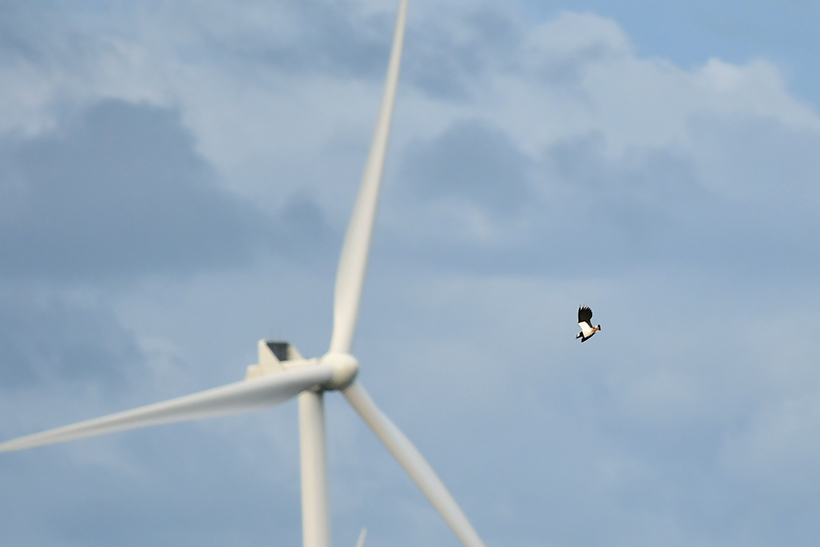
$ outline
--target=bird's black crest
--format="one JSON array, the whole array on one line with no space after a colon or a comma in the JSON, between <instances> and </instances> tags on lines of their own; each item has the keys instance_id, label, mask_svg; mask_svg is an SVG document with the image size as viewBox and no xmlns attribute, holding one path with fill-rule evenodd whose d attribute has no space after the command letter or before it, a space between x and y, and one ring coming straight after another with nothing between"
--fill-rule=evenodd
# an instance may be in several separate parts
<instances>
[{"instance_id":1,"label":"bird's black crest","mask_svg":"<svg viewBox=\"0 0 820 547\"><path fill-rule=\"evenodd\" d=\"M591 320L593 315L592 311L589 307L585 306L580 306L578 312L578 323L585 322L585 321L591 325Z\"/></svg>"}]
</instances>

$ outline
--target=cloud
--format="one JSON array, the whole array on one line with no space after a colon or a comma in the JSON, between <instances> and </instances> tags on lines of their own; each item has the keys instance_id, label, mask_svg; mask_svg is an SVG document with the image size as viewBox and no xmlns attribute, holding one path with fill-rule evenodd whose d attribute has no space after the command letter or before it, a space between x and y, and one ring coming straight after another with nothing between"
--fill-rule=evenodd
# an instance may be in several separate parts
<instances>
[{"instance_id":1,"label":"cloud","mask_svg":"<svg viewBox=\"0 0 820 547\"><path fill-rule=\"evenodd\" d=\"M441 135L427 142L412 142L404 152L404 182L407 192L415 194L424 201L449 199L461 206L467 201L495 215L510 216L520 212L529 197L527 177L528 160L511 142L510 138L498 129L474 119L455 122Z\"/></svg>"},{"instance_id":2,"label":"cloud","mask_svg":"<svg viewBox=\"0 0 820 547\"><path fill-rule=\"evenodd\" d=\"M716 272L747 271L746 275L810 275L816 267L819 226L812 211L819 198L812 182L820 173L820 168L810 151L820 136L804 130L794 130L769 121L711 121L708 130L693 120L692 133L701 137L697 152L671 148L632 148L614 157L608 153L604 135L597 133L556 143L534 159L498 130L489 137L478 122L456 122L441 136L407 148L402 183L423 200L396 204L406 227L397 259L412 248L412 256L473 271L566 275L581 271L604 273L649 266L671 268L696 265ZM725 140L727 153L718 155L711 139ZM788 180L788 192L781 191L784 180Z\"/></svg>"},{"instance_id":3,"label":"cloud","mask_svg":"<svg viewBox=\"0 0 820 547\"><path fill-rule=\"evenodd\" d=\"M420 90L431 99L459 103L472 101L475 96L473 90L477 81L486 81L497 70L505 71L512 68L514 55L521 43L520 23L508 13L485 6L473 6L465 13L453 13L445 6L436 6L440 17L448 19L452 23L446 27L438 24L408 26L405 49L406 53L402 68L404 85L410 85Z\"/></svg>"},{"instance_id":4,"label":"cloud","mask_svg":"<svg viewBox=\"0 0 820 547\"><path fill-rule=\"evenodd\" d=\"M81 382L95 382L109 389L122 387L132 372L142 364L143 356L132 333L122 326L111 311L97 305L73 302L58 295L38 294L30 289L6 290L0 293L0 389L12 389L38 384L42 386L64 381Z\"/></svg>"},{"instance_id":5,"label":"cloud","mask_svg":"<svg viewBox=\"0 0 820 547\"><path fill-rule=\"evenodd\" d=\"M0 25L2 29L0 40L0 58L7 63L21 58L31 60L38 56L33 46L27 39L33 22L30 17L31 13L26 11L23 3L6 2L0 9L2 15Z\"/></svg>"},{"instance_id":6,"label":"cloud","mask_svg":"<svg viewBox=\"0 0 820 547\"><path fill-rule=\"evenodd\" d=\"M289 249L298 253L298 241L318 241L327 236L321 212L305 197L277 207L284 214L279 222L216 186L214 169L195 151L192 137L180 124L178 114L171 110L110 100L95 104L63 130L18 142L7 142L3 159L0 216L0 272L7 276L42 276L48 278L90 277L95 278L151 272L175 272L244 265L251 258L254 246L263 249ZM290 229L308 224L311 230Z\"/></svg>"},{"instance_id":7,"label":"cloud","mask_svg":"<svg viewBox=\"0 0 820 547\"><path fill-rule=\"evenodd\" d=\"M574 275L578 272L614 272L651 266L667 268L696 267L724 273L740 269L761 279L779 275L810 276L816 267L818 224L811 213L819 199L813 182L820 174L815 154L820 127L814 109L791 96L777 67L763 60L738 66L712 59L703 66L683 69L661 59L639 57L618 24L595 15L564 12L552 20L525 30L525 37L502 54L507 63L490 64L494 78L470 79L475 100L467 115L461 108L427 122L440 130L412 140L401 149L402 167L394 176L425 199L420 203L388 201L402 249L393 255L474 271L527 273L533 275ZM486 216L489 209L515 214ZM457 185L461 175L477 183ZM467 141L485 138L484 148Z\"/></svg>"},{"instance_id":8,"label":"cloud","mask_svg":"<svg viewBox=\"0 0 820 547\"><path fill-rule=\"evenodd\" d=\"M360 6L353 2L331 3L311 0L307 2L281 2L268 13L260 12L257 6L247 5L230 10L214 5L208 6L209 16L204 18L203 38L218 56L231 55L250 64L262 63L268 67L287 74L331 76L341 78L383 79L384 59L389 53L393 18L386 13L363 14ZM278 31L271 33L271 26Z\"/></svg>"}]
</instances>

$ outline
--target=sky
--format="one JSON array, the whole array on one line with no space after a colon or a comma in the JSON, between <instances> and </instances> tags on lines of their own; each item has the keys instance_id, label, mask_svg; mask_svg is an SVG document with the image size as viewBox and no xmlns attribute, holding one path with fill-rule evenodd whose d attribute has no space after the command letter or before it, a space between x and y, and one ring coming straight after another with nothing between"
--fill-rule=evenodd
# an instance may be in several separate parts
<instances>
[{"instance_id":1,"label":"sky","mask_svg":"<svg viewBox=\"0 0 820 547\"><path fill-rule=\"evenodd\" d=\"M815 4L807 2L439 2L411 0L400 84L355 347L361 384L429 460L488 546L813 546L820 531L820 370L812 325L820 310L820 185L820 78ZM329 344L336 263L371 139L386 70L396 5L385 0L305 0L221 2L0 2L0 438L5 439L241 380L261 338L290 340L304 356L321 356ZM13 546L300 545L301 533L296 406L293 402L254 414L157 427L0 455L0 544ZM458 541L406 475L337 393L326 397L333 544L351 547L366 526L368 547L458 546ZM603 330L582 345L575 339L577 306L590 305Z\"/></svg>"}]
</instances>

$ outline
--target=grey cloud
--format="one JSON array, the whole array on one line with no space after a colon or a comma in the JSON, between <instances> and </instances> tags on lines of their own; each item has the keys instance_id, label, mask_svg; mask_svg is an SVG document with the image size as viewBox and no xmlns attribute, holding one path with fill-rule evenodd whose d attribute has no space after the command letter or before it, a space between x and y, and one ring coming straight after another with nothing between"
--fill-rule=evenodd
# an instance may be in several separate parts
<instances>
[{"instance_id":1,"label":"grey cloud","mask_svg":"<svg viewBox=\"0 0 820 547\"><path fill-rule=\"evenodd\" d=\"M395 16L394 12L363 16L352 3L287 2L279 6L292 20L290 27L301 29L294 37L274 34L256 35L254 29L242 26L238 37L213 23L203 33L214 55L221 58L227 54L231 59L254 63L261 62L281 71L293 74L326 74L338 77L351 77L379 81L383 79L390 48ZM458 101L469 100L475 83L483 78L491 67L511 68L516 64L515 53L522 37L518 24L505 13L485 8L477 8L465 14L440 13L425 20L423 25L408 25L401 79L432 97Z\"/></svg>"},{"instance_id":2,"label":"grey cloud","mask_svg":"<svg viewBox=\"0 0 820 547\"><path fill-rule=\"evenodd\" d=\"M0 480L7 492L17 492L16 496L4 496L0 501L4 516L2 537L6 543L20 545L59 545L74 544L102 546L114 543L125 546L198 544L216 546L234 542L253 545L272 534L284 543L297 544L300 539L299 510L298 468L267 451L267 461L257 461L264 455L258 446L249 461L248 447L263 445L252 438L262 436L272 420L261 418L228 418L231 422L228 432L217 426L186 423L140 430L116 437L6 455L0 462ZM279 468L271 473L259 471L270 464ZM235 445L245 446L244 450L236 451ZM112 456L110 446L118 447Z\"/></svg>"},{"instance_id":3,"label":"grey cloud","mask_svg":"<svg viewBox=\"0 0 820 547\"><path fill-rule=\"evenodd\" d=\"M213 56L226 58L231 62L263 63L277 70L293 74L306 74L321 73L347 78L382 79L392 37L393 14L377 14L363 17L350 2L331 3L312 1L301 2L287 1L279 4L277 18L288 20L288 28L298 32L293 35L270 33L266 27L262 34L242 21L237 28L225 27L224 20L212 18L200 31Z\"/></svg>"},{"instance_id":4,"label":"grey cloud","mask_svg":"<svg viewBox=\"0 0 820 547\"><path fill-rule=\"evenodd\" d=\"M481 82L491 68L505 70L512 69L516 62L515 55L523 34L517 23L504 13L484 8L478 8L459 17L457 21L450 21L445 25L435 21L408 29L407 52L402 68L405 80L410 82L431 97L448 100L463 101L470 99L477 82Z\"/></svg>"},{"instance_id":5,"label":"grey cloud","mask_svg":"<svg viewBox=\"0 0 820 547\"><path fill-rule=\"evenodd\" d=\"M289 74L305 75L324 74L339 78L353 78L379 81L383 80L395 19L395 11L363 15L360 7L351 2L292 1L278 2L273 12L279 22L287 21L288 32L270 32L269 26L260 27L252 14L259 6L237 6L238 12L226 15L219 9L204 3L192 18L182 23L190 33L185 38L185 49L221 62L228 71L242 71L242 78L259 71L259 64ZM477 82L481 82L491 68L516 70L523 33L518 22L502 11L479 6L464 14L441 10L418 25L408 26L402 73L402 79L432 97L459 101L468 100ZM149 4L137 7L119 6L114 17L101 20L95 7L80 5L70 15L76 27L93 26L105 20L108 25L99 33L69 32L61 19L68 17L57 9L34 9L25 3L5 4L0 36L0 58L12 63L24 59L39 65L71 66L74 73L86 70L86 64L109 46L105 39L119 40L128 36L126 19L140 18L150 21L160 15L156 7Z\"/></svg>"},{"instance_id":6,"label":"grey cloud","mask_svg":"<svg viewBox=\"0 0 820 547\"><path fill-rule=\"evenodd\" d=\"M420 254L444 265L488 272L506 271L535 274L566 275L581 271L608 273L650 265L680 267L692 264L718 271L743 271L760 277L776 274L807 275L817 270L819 227L814 214L819 196L812 181L820 174L820 164L812 152L820 142L814 135L765 122L738 125L730 121L717 124L702 145L717 147L717 141L730 141L727 154L713 157L714 164L704 165L702 155L663 149L631 149L615 159L605 154L604 136L594 134L555 144L536 161L528 159L496 133L465 123L455 126L434 142L413 145L406 150L405 178L425 200L447 197L452 207L471 203L508 216L505 224L498 215L493 221L497 236L492 241L448 239L446 233L434 242L405 241L401 255L410 247L416 260Z\"/></svg>"},{"instance_id":7,"label":"grey cloud","mask_svg":"<svg viewBox=\"0 0 820 547\"><path fill-rule=\"evenodd\" d=\"M414 193L424 201L446 198L469 202L479 206L491 213L503 217L513 215L521 211L530 195L527 178L528 160L515 146L503 131L478 120L464 120L451 125L444 133L428 142L415 141L405 149L403 169L407 192Z\"/></svg>"},{"instance_id":8,"label":"grey cloud","mask_svg":"<svg viewBox=\"0 0 820 547\"><path fill-rule=\"evenodd\" d=\"M158 271L190 271L202 268L233 267L247 262L257 249L311 254L300 249L323 244L328 231L321 211L304 198L288 204L271 206L281 217L267 216L248 204L218 188L212 167L194 151L194 144L175 111L111 100L94 105L62 131L18 143L7 142L0 162L0 228L0 272L8 276L35 275L51 278L98 277ZM310 212L311 232L294 234L293 226L304 222L304 211Z\"/></svg>"},{"instance_id":9,"label":"grey cloud","mask_svg":"<svg viewBox=\"0 0 820 547\"><path fill-rule=\"evenodd\" d=\"M773 119L759 119L738 117L712 118L703 115L691 120L693 139L703 171L708 178L707 183L718 191L742 202L752 204L764 204L773 214L782 215L790 211L812 212L820 194L817 184L820 162L817 150L820 145L820 136L815 130L787 128Z\"/></svg>"},{"instance_id":10,"label":"grey cloud","mask_svg":"<svg viewBox=\"0 0 820 547\"><path fill-rule=\"evenodd\" d=\"M51 29L52 18L50 13L32 9L29 2L21 2L8 1L0 4L0 62L10 64L22 59L31 62L40 63L45 60L43 40L36 40L37 35L51 36L52 32L43 32L44 29Z\"/></svg>"},{"instance_id":11,"label":"grey cloud","mask_svg":"<svg viewBox=\"0 0 820 547\"><path fill-rule=\"evenodd\" d=\"M95 8L78 3L72 6L72 10L64 11L58 2L44 2L34 3L15 0L1 2L0 8L0 65L13 66L20 64L27 64L48 71L53 69L60 70L68 69L73 76L86 72L87 63L97 45L98 34L90 34L80 30L84 25L80 21L86 15L91 14L98 15Z\"/></svg>"},{"instance_id":12,"label":"grey cloud","mask_svg":"<svg viewBox=\"0 0 820 547\"><path fill-rule=\"evenodd\" d=\"M132 334L122 327L111 311L97 305L73 303L59 296L43 294L30 289L6 289L0 295L0 386L4 389L50 382L54 380L73 380L103 384L108 388L121 387L129 376L128 372L137 369L142 362L142 355Z\"/></svg>"},{"instance_id":13,"label":"grey cloud","mask_svg":"<svg viewBox=\"0 0 820 547\"><path fill-rule=\"evenodd\" d=\"M553 86L573 86L575 92L582 93L580 84L587 68L591 63L605 62L611 53L606 44L594 44L558 55L552 54L538 60L532 70L537 79L542 83Z\"/></svg>"},{"instance_id":14,"label":"grey cloud","mask_svg":"<svg viewBox=\"0 0 820 547\"><path fill-rule=\"evenodd\" d=\"M4 2L0 7L0 59L6 62L19 56L30 58L34 56L34 51L22 36L19 29L25 22L21 16L21 6L10 2Z\"/></svg>"},{"instance_id":15,"label":"grey cloud","mask_svg":"<svg viewBox=\"0 0 820 547\"><path fill-rule=\"evenodd\" d=\"M596 238L612 239L608 244L617 242L656 251L660 240L667 240L669 233L690 223L692 214L708 214L711 196L700 186L696 170L691 160L664 150L632 150L616 160L608 159L604 153L604 141L601 135L591 135L586 137L559 143L545 153L541 183L561 193L551 196L562 198L550 207L552 214L559 214L560 221L575 232L574 242L582 241L586 232L592 241L583 242L594 247Z\"/></svg>"},{"instance_id":16,"label":"grey cloud","mask_svg":"<svg viewBox=\"0 0 820 547\"><path fill-rule=\"evenodd\" d=\"M477 89L492 87L492 79L511 72L519 76L528 74L540 85L556 87L570 87L574 94L584 93L579 84L590 65L605 63L624 54L622 48L603 38L579 44L575 47L557 51L546 51L526 45L523 40L529 31L521 20L488 7L478 7L457 15L448 13L442 8L423 25L408 28L405 59L403 65L403 79L433 98L468 103Z\"/></svg>"},{"instance_id":17,"label":"grey cloud","mask_svg":"<svg viewBox=\"0 0 820 547\"><path fill-rule=\"evenodd\" d=\"M115 42L134 39L139 44L140 34L154 32L154 28L183 29L170 47L181 46L186 54L226 63L228 70L244 70L246 63L267 65L277 70L294 74L322 73L344 78L382 79L390 46L394 18L392 13L363 16L354 2L286 1L262 7L253 3L230 6L228 15L221 4L205 2L186 14L182 20L169 19L168 3L145 2L137 5L118 5L101 8L91 3L79 3L66 12L58 4L34 5L24 2L4 2L0 9L0 62L13 64L23 60L44 68L70 66L75 73L83 71ZM287 21L288 33L272 33L267 25L260 30L257 14L260 9L274 13L273 17ZM141 20L153 30L131 25L133 20ZM100 10L108 11L102 17Z\"/></svg>"}]
</instances>

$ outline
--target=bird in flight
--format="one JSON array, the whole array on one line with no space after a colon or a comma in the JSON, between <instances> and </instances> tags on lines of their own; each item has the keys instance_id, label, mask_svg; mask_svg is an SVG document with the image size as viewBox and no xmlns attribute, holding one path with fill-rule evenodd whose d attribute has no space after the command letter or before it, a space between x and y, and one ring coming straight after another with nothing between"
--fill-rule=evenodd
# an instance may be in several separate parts
<instances>
[{"instance_id":1,"label":"bird in flight","mask_svg":"<svg viewBox=\"0 0 820 547\"><path fill-rule=\"evenodd\" d=\"M591 309L586 306L580 306L578 310L578 324L581 329L581 332L577 334L576 339L580 338L582 343L592 336L598 331L601 330L600 324L594 327L592 325L592 318L593 314Z\"/></svg>"}]
</instances>

